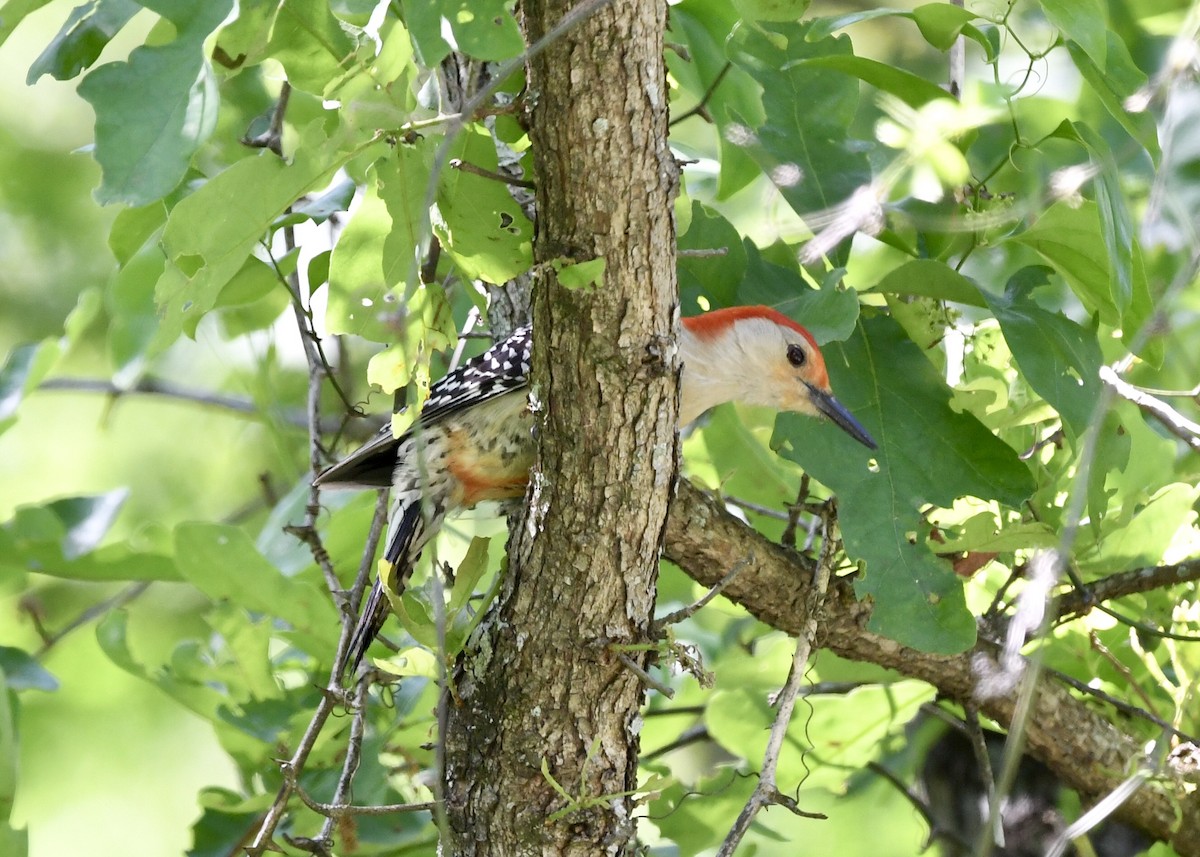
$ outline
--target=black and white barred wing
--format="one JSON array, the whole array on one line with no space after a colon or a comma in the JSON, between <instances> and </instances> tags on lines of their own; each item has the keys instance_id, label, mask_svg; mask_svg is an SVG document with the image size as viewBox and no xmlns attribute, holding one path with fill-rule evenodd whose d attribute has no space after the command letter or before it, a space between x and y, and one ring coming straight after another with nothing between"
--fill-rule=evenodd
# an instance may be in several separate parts
<instances>
[{"instance_id":1,"label":"black and white barred wing","mask_svg":"<svg viewBox=\"0 0 1200 857\"><path fill-rule=\"evenodd\" d=\"M448 416L504 394L525 387L529 380L532 338L529 327L523 327L479 356L467 361L456 370L446 375L434 384L420 415L420 424L431 425Z\"/></svg>"},{"instance_id":2,"label":"black and white barred wing","mask_svg":"<svg viewBox=\"0 0 1200 857\"><path fill-rule=\"evenodd\" d=\"M482 354L468 361L433 384L417 425L401 438L394 437L390 425L386 425L367 443L317 476L313 483L323 488L380 488L391 486L396 463L397 449L402 440L423 425L428 426L480 403L525 387L529 379L532 339L530 328L523 327Z\"/></svg>"}]
</instances>

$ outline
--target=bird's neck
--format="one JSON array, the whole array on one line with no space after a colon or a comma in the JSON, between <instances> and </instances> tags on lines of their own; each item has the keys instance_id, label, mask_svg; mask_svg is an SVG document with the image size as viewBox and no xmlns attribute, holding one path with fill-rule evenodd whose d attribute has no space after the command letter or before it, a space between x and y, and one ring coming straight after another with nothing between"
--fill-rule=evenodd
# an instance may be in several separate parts
<instances>
[{"instance_id":1,"label":"bird's neck","mask_svg":"<svg viewBox=\"0 0 1200 857\"><path fill-rule=\"evenodd\" d=\"M737 400L745 395L745 379L738 381L727 369L738 364L738 354L732 353L736 348L730 336L700 336L693 334L685 324L680 330L679 349L682 364L680 425L687 425L709 409L725 402Z\"/></svg>"}]
</instances>

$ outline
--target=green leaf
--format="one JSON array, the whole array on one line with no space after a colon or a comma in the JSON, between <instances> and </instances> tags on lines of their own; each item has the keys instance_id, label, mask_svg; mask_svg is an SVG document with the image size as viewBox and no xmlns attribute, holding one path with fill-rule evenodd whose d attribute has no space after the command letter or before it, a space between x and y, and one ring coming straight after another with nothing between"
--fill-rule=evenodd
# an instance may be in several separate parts
<instances>
[{"instance_id":1,"label":"green leaf","mask_svg":"<svg viewBox=\"0 0 1200 857\"><path fill-rule=\"evenodd\" d=\"M47 339L40 342L22 344L15 347L0 369L0 434L16 421L15 415L25 395L37 387L57 362L62 350L61 346L56 340Z\"/></svg>"},{"instance_id":2,"label":"green leaf","mask_svg":"<svg viewBox=\"0 0 1200 857\"><path fill-rule=\"evenodd\" d=\"M145 250L152 237L157 235L165 223L168 212L167 207L160 200L144 206L135 208L124 208L115 216L109 235L108 244L118 263L124 267L139 251Z\"/></svg>"},{"instance_id":3,"label":"green leaf","mask_svg":"<svg viewBox=\"0 0 1200 857\"><path fill-rule=\"evenodd\" d=\"M1125 109L1125 101L1147 83L1147 78L1134 62L1120 36L1112 32L1106 32L1107 41L1103 65L1095 62L1089 52L1073 41L1066 43L1069 53L1092 93L1098 98L1104 107L1135 141L1142 145L1156 164L1161 157L1156 125L1150 112L1132 113Z\"/></svg>"},{"instance_id":4,"label":"green leaf","mask_svg":"<svg viewBox=\"0 0 1200 857\"><path fill-rule=\"evenodd\" d=\"M844 695L822 695L808 698L813 710L808 718L794 718L781 749L777 770L781 792L792 792L803 782L806 788L841 789L847 777L884 753L887 736L902 733L921 705L933 699L936 691L924 682L908 681L886 686L862 687ZM759 769L776 713L766 692L740 688L715 692L705 709L704 723L713 739L729 752L746 760L753 769Z\"/></svg>"},{"instance_id":5,"label":"green leaf","mask_svg":"<svg viewBox=\"0 0 1200 857\"><path fill-rule=\"evenodd\" d=\"M487 571L489 550L491 538L475 537L471 541L466 554L456 570L454 583L448 607L449 613L454 614L466 607L474 594L476 585Z\"/></svg>"},{"instance_id":6,"label":"green leaf","mask_svg":"<svg viewBox=\"0 0 1200 857\"><path fill-rule=\"evenodd\" d=\"M801 19L809 7L811 0L733 0L734 6L745 21L795 21Z\"/></svg>"},{"instance_id":7,"label":"green leaf","mask_svg":"<svg viewBox=\"0 0 1200 857\"><path fill-rule=\"evenodd\" d=\"M198 4L175 0L162 3L162 14L176 26L176 39L166 45L137 47L125 62L109 63L94 70L79 84L78 93L91 104L96 114L96 158L103 170L103 180L95 195L101 203L124 202L136 207L166 196L181 180L193 155L215 126L219 94L204 52L204 41L232 9L232 0L219 0Z\"/></svg>"},{"instance_id":8,"label":"green leaf","mask_svg":"<svg viewBox=\"0 0 1200 857\"><path fill-rule=\"evenodd\" d=\"M970 26L971 22L980 18L977 14L962 7L946 3L928 3L913 9L912 16L922 35L929 44L941 51L948 51L960 35L973 30L975 34L980 35L976 29ZM991 60L990 46L984 38L980 43Z\"/></svg>"},{"instance_id":9,"label":"green leaf","mask_svg":"<svg viewBox=\"0 0 1200 857\"><path fill-rule=\"evenodd\" d=\"M247 839L269 804L261 799L268 795L262 795L248 801L240 794L229 790L213 787L204 789L200 794L201 815L192 828L192 847L186 852L188 857L224 857L237 851Z\"/></svg>"},{"instance_id":10,"label":"green leaf","mask_svg":"<svg viewBox=\"0 0 1200 857\"><path fill-rule=\"evenodd\" d=\"M18 781L18 743L17 720L19 706L12 680L2 662L0 662L0 847L3 854L15 857L25 857L28 852L28 837L25 831L17 830L10 825L12 808L14 804Z\"/></svg>"},{"instance_id":11,"label":"green leaf","mask_svg":"<svg viewBox=\"0 0 1200 857\"><path fill-rule=\"evenodd\" d=\"M227 703L227 698L223 690L200 681L190 681L181 669L182 663L181 652L184 644L176 651L169 668L160 669L152 673L134 658L128 643L128 613L124 610L115 610L108 613L97 625L96 638L101 649L113 664L134 677L156 686L182 705L208 720L215 720L219 709Z\"/></svg>"},{"instance_id":12,"label":"green leaf","mask_svg":"<svg viewBox=\"0 0 1200 857\"><path fill-rule=\"evenodd\" d=\"M771 445L837 494L845 546L850 556L866 562L866 575L855 585L858 594L875 598L871 628L905 645L936 652L962 651L974 642L975 622L965 606L961 584L945 562L935 557L926 546L927 525L919 511L926 503L948 508L958 497L972 496L1018 506L1034 489L1032 476L1015 452L971 416L950 409L950 390L927 359L891 318L865 318L851 340L823 347L834 393L879 441L880 449L871 454L834 426L797 415L781 415Z\"/></svg>"},{"instance_id":13,"label":"green leaf","mask_svg":"<svg viewBox=\"0 0 1200 857\"><path fill-rule=\"evenodd\" d=\"M239 528L210 523L184 523L175 528L175 551L181 575L214 601L228 599L249 610L276 617L290 624L294 632L287 635L301 648L319 658L328 658L337 644L340 622L327 594L308 584L285 576L258 553L249 537Z\"/></svg>"},{"instance_id":14,"label":"green leaf","mask_svg":"<svg viewBox=\"0 0 1200 857\"><path fill-rule=\"evenodd\" d=\"M743 25L731 5L720 0L685 0L671 9L671 26L685 42L692 61L686 62L674 52L667 52L667 61L671 75L679 81L696 104L707 95L707 109L717 126L721 168L717 178L717 199L727 199L762 173L759 167L746 150L743 142L749 129L756 127L766 119L761 104L761 87L742 69L730 63L724 46L734 28Z\"/></svg>"},{"instance_id":15,"label":"green leaf","mask_svg":"<svg viewBox=\"0 0 1200 857\"><path fill-rule=\"evenodd\" d=\"M1076 208L1064 203L1056 203L1041 215L1030 228L1010 239L1033 248L1063 277L1090 312L1100 312L1101 318L1115 324L1117 320L1116 306L1113 302L1107 259L1095 204L1086 202Z\"/></svg>"},{"instance_id":16,"label":"green leaf","mask_svg":"<svg viewBox=\"0 0 1200 857\"><path fill-rule=\"evenodd\" d=\"M1132 245L1132 292L1128 308L1122 314L1114 301L1109 256L1102 233L1100 212L1096 203L1084 202L1075 208L1061 201L1052 206L1027 230L1008 239L1032 247L1065 279L1090 313L1099 315L1101 322L1122 330L1122 342L1128 345L1134 344L1141 327L1148 322L1155 310L1138 245ZM1156 366L1162 362L1163 346L1161 339L1152 338L1143 344L1139 355Z\"/></svg>"},{"instance_id":17,"label":"green leaf","mask_svg":"<svg viewBox=\"0 0 1200 857\"><path fill-rule=\"evenodd\" d=\"M444 222L435 225L435 231L445 250L459 266L466 277L501 285L532 266L532 225L502 182L454 169L443 172L437 194L437 205ZM474 125L465 130L455 143L453 156L492 172L497 171L497 156L493 141L485 129Z\"/></svg>"},{"instance_id":18,"label":"green leaf","mask_svg":"<svg viewBox=\"0 0 1200 857\"><path fill-rule=\"evenodd\" d=\"M839 31L852 26L858 23L884 17L908 17L910 13L897 9L878 8L852 12L842 15L814 18L807 37L809 41L818 41L832 36Z\"/></svg>"},{"instance_id":19,"label":"green leaf","mask_svg":"<svg viewBox=\"0 0 1200 857\"><path fill-rule=\"evenodd\" d=\"M679 235L678 244L680 250L711 251L725 251L723 255L689 256L677 255L677 271L681 304L689 314L698 304L698 298L703 297L711 307L731 306L738 302L736 288L746 275L746 250L741 236L733 225L720 213L696 201L692 201L688 228Z\"/></svg>"},{"instance_id":20,"label":"green leaf","mask_svg":"<svg viewBox=\"0 0 1200 857\"><path fill-rule=\"evenodd\" d=\"M49 74L59 80L70 80L93 63L107 44L142 7L132 0L91 0L74 9L58 33L32 65L26 79L27 85L32 85L44 75Z\"/></svg>"},{"instance_id":21,"label":"green leaf","mask_svg":"<svg viewBox=\"0 0 1200 857\"><path fill-rule=\"evenodd\" d=\"M417 286L420 258L428 243L429 215L426 203L435 152L440 142L440 137L420 138L415 143L400 143L391 155L382 158L374 164L378 195L385 204L391 223L381 247L383 276L389 286L405 285L407 291Z\"/></svg>"},{"instance_id":22,"label":"green leaf","mask_svg":"<svg viewBox=\"0 0 1200 857\"><path fill-rule=\"evenodd\" d=\"M57 691L59 687L58 680L30 655L22 649L0 645L0 671L7 682L7 687L13 691L38 690L49 692ZM0 760L4 759L4 753L0 750ZM3 804L3 796L0 792L0 804ZM1 749L4 741L0 739ZM4 817L0 815L0 821Z\"/></svg>"},{"instance_id":23,"label":"green leaf","mask_svg":"<svg viewBox=\"0 0 1200 857\"><path fill-rule=\"evenodd\" d=\"M318 197L301 201L292 207L272 224L273 229L305 222L320 224L326 222L330 217L348 211L357 189L356 183L350 179L344 179L334 185Z\"/></svg>"},{"instance_id":24,"label":"green leaf","mask_svg":"<svg viewBox=\"0 0 1200 857\"><path fill-rule=\"evenodd\" d=\"M1102 137L1087 125L1065 120L1054 132L1053 136L1074 140L1084 147L1100 169L1099 180L1096 184L1096 196L1099 209L1101 230L1108 256L1111 275L1112 300L1120 315L1128 309L1133 299L1133 247L1135 240L1131 219L1120 187L1120 176L1116 162L1109 147Z\"/></svg>"},{"instance_id":25,"label":"green leaf","mask_svg":"<svg viewBox=\"0 0 1200 857\"><path fill-rule=\"evenodd\" d=\"M0 7L0 46L4 43L20 23L30 14L48 4L51 0L9 0Z\"/></svg>"},{"instance_id":26,"label":"green leaf","mask_svg":"<svg viewBox=\"0 0 1200 857\"><path fill-rule=\"evenodd\" d=\"M1200 499L1200 487L1181 483L1171 483L1158 490L1144 506L1140 506L1133 515L1122 515L1117 520L1106 525L1098 540L1091 544L1084 543L1078 546L1076 557L1081 569L1092 575L1106 575L1141 567L1155 566L1162 562L1164 555L1178 536L1194 529L1197 519L1196 504Z\"/></svg>"},{"instance_id":27,"label":"green leaf","mask_svg":"<svg viewBox=\"0 0 1200 857\"><path fill-rule=\"evenodd\" d=\"M1044 310L1032 299L1031 290L1047 282L1045 268L1027 268L1013 276L1003 296L988 296L989 305L999 322L1006 341L1022 373L1032 388L1057 410L1072 438L1079 439L1089 424L1100 392L1099 371L1103 357L1094 330L1087 330L1061 313Z\"/></svg>"},{"instance_id":28,"label":"green leaf","mask_svg":"<svg viewBox=\"0 0 1200 857\"><path fill-rule=\"evenodd\" d=\"M915 259L906 262L889 272L871 289L875 292L904 296L916 296L980 307L986 306L986 302L977 285L967 277L959 273L944 263L928 259Z\"/></svg>"},{"instance_id":29,"label":"green leaf","mask_svg":"<svg viewBox=\"0 0 1200 857\"><path fill-rule=\"evenodd\" d=\"M794 64L798 67L804 67L834 70L859 79L880 90L890 93L915 108L934 100L952 98L947 91L921 77L893 66L865 58L851 55L830 55L801 60Z\"/></svg>"},{"instance_id":30,"label":"green leaf","mask_svg":"<svg viewBox=\"0 0 1200 857\"><path fill-rule=\"evenodd\" d=\"M851 335L859 316L859 303L856 291L837 287L835 278L820 289L814 289L795 271L766 262L751 241L747 240L744 245L747 258L746 276L737 289L737 304L763 304L779 310L804 325L819 343L844 340Z\"/></svg>"},{"instance_id":31,"label":"green leaf","mask_svg":"<svg viewBox=\"0 0 1200 857\"><path fill-rule=\"evenodd\" d=\"M160 247L148 245L125 264L110 285L106 297L106 304L111 320L108 332L108 350L114 367L113 380L118 386L131 385L142 373L150 346L158 330L158 317L155 301L155 288L164 271L166 260Z\"/></svg>"},{"instance_id":32,"label":"green leaf","mask_svg":"<svg viewBox=\"0 0 1200 857\"><path fill-rule=\"evenodd\" d=\"M550 264L556 270L556 279L559 285L568 289L592 289L602 287L605 268L605 261L603 257L585 261L572 263L568 260L552 260Z\"/></svg>"},{"instance_id":33,"label":"green leaf","mask_svg":"<svg viewBox=\"0 0 1200 857\"><path fill-rule=\"evenodd\" d=\"M692 857L704 853L715 853L729 832L730 823L746 803L754 789L756 779L739 774L735 767L706 766L695 783L678 783L661 791L658 797L650 801L648 814L654 821L656 828L677 847L681 857Z\"/></svg>"},{"instance_id":34,"label":"green leaf","mask_svg":"<svg viewBox=\"0 0 1200 857\"><path fill-rule=\"evenodd\" d=\"M0 527L0 569L7 567L75 580L95 581L178 580L178 574L170 557L136 550L127 543L117 543L96 547L107 533L127 494L126 488L101 495L66 498L39 505L19 506L12 519Z\"/></svg>"},{"instance_id":35,"label":"green leaf","mask_svg":"<svg viewBox=\"0 0 1200 857\"><path fill-rule=\"evenodd\" d=\"M163 314L151 351L158 353L178 337L193 315L202 315L212 309L224 285L241 270L252 250L263 241L269 225L296 199L315 187L324 187L334 172L349 160L373 147L374 141L326 137L320 120L309 125L303 132L294 159L288 163L270 154L240 160L178 203L169 216L162 239L170 262L156 286L156 297ZM214 210L222 213L220 217L213 217Z\"/></svg>"},{"instance_id":36,"label":"green leaf","mask_svg":"<svg viewBox=\"0 0 1200 857\"><path fill-rule=\"evenodd\" d=\"M226 23L220 30L212 50L212 57L218 64L228 69L234 70L259 64L265 58L271 30L279 5L279 0L239 0L236 19Z\"/></svg>"},{"instance_id":37,"label":"green leaf","mask_svg":"<svg viewBox=\"0 0 1200 857\"><path fill-rule=\"evenodd\" d=\"M327 0L284 0L276 15L267 51L284 66L290 84L296 88L320 96L332 80L337 79L353 58L356 46L344 29L342 24L332 13Z\"/></svg>"},{"instance_id":38,"label":"green leaf","mask_svg":"<svg viewBox=\"0 0 1200 857\"><path fill-rule=\"evenodd\" d=\"M824 57L854 58L849 38L829 38L814 42L806 41L810 25L772 23L757 28L741 27L733 33L728 48L732 60L755 79L763 89L762 102L766 117L745 147L801 218L834 210L872 180L864 143L850 138L847 132L859 104L859 83L837 70L806 61ZM752 113L741 119L742 124L754 128ZM844 249L833 258L836 265L843 261Z\"/></svg>"},{"instance_id":39,"label":"green leaf","mask_svg":"<svg viewBox=\"0 0 1200 857\"><path fill-rule=\"evenodd\" d=\"M326 324L330 333L358 335L377 342L393 342L396 338L395 321L400 311L394 292L382 266L383 249L392 232L392 221L385 204L370 185L339 237L329 261L329 299L326 312ZM400 277L398 284L404 284L409 273L402 264L392 263L390 274Z\"/></svg>"},{"instance_id":40,"label":"green leaf","mask_svg":"<svg viewBox=\"0 0 1200 857\"><path fill-rule=\"evenodd\" d=\"M223 335L228 339L269 327L291 303L290 295L275 270L254 257L249 257L241 270L222 289L215 306L223 309L219 316ZM194 336L194 331L185 328L185 332ZM294 256L289 256L288 261L294 262Z\"/></svg>"},{"instance_id":41,"label":"green leaf","mask_svg":"<svg viewBox=\"0 0 1200 857\"><path fill-rule=\"evenodd\" d=\"M442 0L442 16L448 21L459 50L474 58L486 61L499 61L518 56L525 47L519 28L506 0Z\"/></svg>"},{"instance_id":42,"label":"green leaf","mask_svg":"<svg viewBox=\"0 0 1200 857\"><path fill-rule=\"evenodd\" d=\"M1107 10L1103 0L1040 0L1043 11L1047 18L1066 38L1078 44L1098 67L1105 67L1107 54Z\"/></svg>"},{"instance_id":43,"label":"green leaf","mask_svg":"<svg viewBox=\"0 0 1200 857\"><path fill-rule=\"evenodd\" d=\"M451 47L442 36L442 3L428 0L402 0L403 16L413 42L414 50L419 62L426 68L434 68L450 53Z\"/></svg>"},{"instance_id":44,"label":"green leaf","mask_svg":"<svg viewBox=\"0 0 1200 857\"><path fill-rule=\"evenodd\" d=\"M51 502L44 507L52 513L64 527L64 533L61 545L65 559L74 559L94 550L107 533L128 496L128 489L122 488L105 494L67 498Z\"/></svg>"}]
</instances>

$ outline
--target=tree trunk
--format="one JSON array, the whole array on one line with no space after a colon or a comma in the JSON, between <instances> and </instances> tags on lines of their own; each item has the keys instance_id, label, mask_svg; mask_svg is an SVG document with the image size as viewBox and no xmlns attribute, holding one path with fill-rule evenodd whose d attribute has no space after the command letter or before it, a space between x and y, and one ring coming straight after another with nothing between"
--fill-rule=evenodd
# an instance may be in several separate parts
<instances>
[{"instance_id":1,"label":"tree trunk","mask_svg":"<svg viewBox=\"0 0 1200 857\"><path fill-rule=\"evenodd\" d=\"M632 792L637 786L638 719L645 689L621 656L645 667L651 658L641 647L649 639L661 542L677 466L677 362L672 340L677 301L672 210L678 171L667 144L667 92L662 50L666 3L617 0L573 29L530 63L528 72L538 215L534 296L535 341L532 394L540 451L531 479L525 522L514 527L502 591L456 674L445 737L447 827L445 854L631 854L636 844ZM531 0L523 5L525 36L531 44L563 18L568 0ZM556 269L598 258L605 259L602 285L570 289L558 284Z\"/></svg>"}]
</instances>

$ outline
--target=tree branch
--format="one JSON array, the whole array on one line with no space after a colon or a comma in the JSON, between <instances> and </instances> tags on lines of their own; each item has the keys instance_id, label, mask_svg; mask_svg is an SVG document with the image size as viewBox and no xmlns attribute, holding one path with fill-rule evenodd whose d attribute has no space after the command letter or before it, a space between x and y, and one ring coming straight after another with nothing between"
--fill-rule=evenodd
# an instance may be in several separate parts
<instances>
[{"instance_id":1,"label":"tree branch","mask_svg":"<svg viewBox=\"0 0 1200 857\"><path fill-rule=\"evenodd\" d=\"M1117 395L1137 405L1140 409L1156 418L1165 428L1185 442L1192 450L1200 452L1200 425L1188 419L1166 403L1122 380L1111 367L1102 366L1099 373L1101 381L1115 391Z\"/></svg>"},{"instance_id":2,"label":"tree branch","mask_svg":"<svg viewBox=\"0 0 1200 857\"><path fill-rule=\"evenodd\" d=\"M683 480L672 502L665 539L665 554L701 585L712 586L724 576L730 556L754 556L747 569L727 585L725 595L771 626L794 634L802 632L814 568L811 561L767 540L726 512L720 503ZM1070 786L1085 795L1109 794L1125 779L1124 772L1143 758L1141 744L1076 698L1063 683L1047 675L1032 697L1033 715L1027 724L1028 750ZM997 646L983 640L969 651L954 655L932 654L908 648L868 630L870 606L856 600L848 583L834 581L816 635L817 644L842 657L877 664L931 684L951 698L976 701L981 713L1007 726L1012 720L1016 701L1011 695L981 697L977 668L995 661ZM1174 793L1166 783L1148 782L1132 795L1117 814L1159 840L1170 842L1182 857L1200 857L1200 800Z\"/></svg>"},{"instance_id":3,"label":"tree branch","mask_svg":"<svg viewBox=\"0 0 1200 857\"><path fill-rule=\"evenodd\" d=\"M1058 601L1058 613L1060 619L1085 615L1095 604L1126 596L1200 579L1200 558L1194 558L1176 564L1141 568L1119 573L1087 584L1085 589L1074 589L1062 595Z\"/></svg>"}]
</instances>

